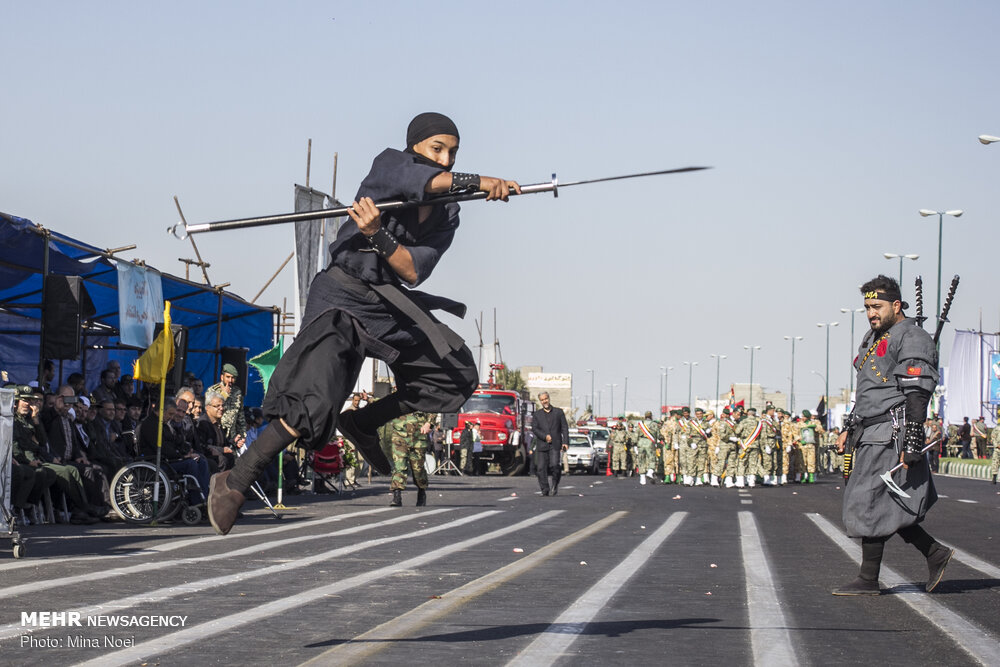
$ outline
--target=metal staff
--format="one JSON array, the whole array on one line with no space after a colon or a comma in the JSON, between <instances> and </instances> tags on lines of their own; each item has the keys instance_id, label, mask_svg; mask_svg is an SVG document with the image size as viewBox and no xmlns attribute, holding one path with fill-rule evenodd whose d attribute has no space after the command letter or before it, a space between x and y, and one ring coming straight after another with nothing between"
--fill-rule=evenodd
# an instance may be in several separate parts
<instances>
[{"instance_id":1,"label":"metal staff","mask_svg":"<svg viewBox=\"0 0 1000 667\"><path fill-rule=\"evenodd\" d=\"M348 216L352 206L338 208L213 222L189 225L182 220L166 230L182 241L192 234L286 223ZM545 192L552 192L554 197L558 197L558 189L567 187L608 181L687 172L709 169L711 167L688 167L682 168L578 181L560 184L553 173L551 182L521 186L521 194L531 194ZM396 200L375 203L380 212L455 202L485 199L488 193L480 191L433 197L425 201L406 201ZM510 196L518 194L512 190Z\"/></svg>"}]
</instances>

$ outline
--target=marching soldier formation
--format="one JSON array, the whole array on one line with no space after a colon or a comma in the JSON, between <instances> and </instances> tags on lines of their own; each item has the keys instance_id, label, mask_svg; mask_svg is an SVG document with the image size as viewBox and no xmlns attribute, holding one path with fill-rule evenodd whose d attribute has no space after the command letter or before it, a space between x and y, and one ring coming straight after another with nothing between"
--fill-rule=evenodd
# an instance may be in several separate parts
<instances>
[{"instance_id":1,"label":"marching soldier formation","mask_svg":"<svg viewBox=\"0 0 1000 667\"><path fill-rule=\"evenodd\" d=\"M759 486L779 486L791 483L815 483L818 472L832 472L842 467L843 459L831 446L839 433L839 428L828 433L810 411L804 409L798 418L768 402L760 417L754 407L745 409L741 403L723 408L720 418L714 412L695 408L693 417L689 407L673 410L661 421L654 420L650 411L641 419L620 419L612 425L607 447L613 473L617 479L636 476L641 485L661 480L666 484L736 488L753 488Z\"/></svg>"}]
</instances>

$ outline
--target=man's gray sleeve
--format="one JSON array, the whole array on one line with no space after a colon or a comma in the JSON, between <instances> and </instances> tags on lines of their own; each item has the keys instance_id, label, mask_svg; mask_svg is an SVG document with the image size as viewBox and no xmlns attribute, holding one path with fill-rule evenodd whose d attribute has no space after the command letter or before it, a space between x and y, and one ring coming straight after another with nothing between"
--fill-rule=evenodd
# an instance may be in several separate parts
<instances>
[{"instance_id":1,"label":"man's gray sleeve","mask_svg":"<svg viewBox=\"0 0 1000 667\"><path fill-rule=\"evenodd\" d=\"M892 373L895 377L899 388L905 393L917 389L932 394L938 383L939 377L937 366L938 358L936 347L930 335L921 328L914 326L905 331L900 342L897 356L898 362Z\"/></svg>"}]
</instances>

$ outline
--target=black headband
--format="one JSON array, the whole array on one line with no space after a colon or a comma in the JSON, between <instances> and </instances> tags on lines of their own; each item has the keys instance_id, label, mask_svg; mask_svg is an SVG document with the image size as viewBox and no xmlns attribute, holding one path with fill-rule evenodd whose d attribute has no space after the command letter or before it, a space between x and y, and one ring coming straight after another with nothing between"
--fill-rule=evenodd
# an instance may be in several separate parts
<instances>
[{"instance_id":1,"label":"black headband","mask_svg":"<svg viewBox=\"0 0 1000 667\"><path fill-rule=\"evenodd\" d=\"M904 311L909 308L909 304L901 299L901 295L898 290L894 291L867 291L863 293L865 299L873 299L885 301L892 303L896 301L901 301L901 309Z\"/></svg>"},{"instance_id":2,"label":"black headband","mask_svg":"<svg viewBox=\"0 0 1000 667\"><path fill-rule=\"evenodd\" d=\"M901 301L901 296L898 290L894 291L867 291L863 293L865 299L873 299L891 302L897 301Z\"/></svg>"}]
</instances>

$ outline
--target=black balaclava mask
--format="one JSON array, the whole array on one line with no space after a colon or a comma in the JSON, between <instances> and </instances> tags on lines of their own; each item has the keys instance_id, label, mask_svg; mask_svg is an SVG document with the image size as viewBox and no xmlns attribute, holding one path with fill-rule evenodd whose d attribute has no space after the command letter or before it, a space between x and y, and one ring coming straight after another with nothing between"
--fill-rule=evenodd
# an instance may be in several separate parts
<instances>
[{"instance_id":1,"label":"black balaclava mask","mask_svg":"<svg viewBox=\"0 0 1000 667\"><path fill-rule=\"evenodd\" d=\"M405 152L413 155L418 162L438 168L443 168L439 164L415 152L413 147L422 141L433 136L442 134L454 136L460 139L457 127L451 119L442 114L434 112L426 112L418 115L411 120L407 130ZM445 171L451 171L448 167Z\"/></svg>"}]
</instances>

